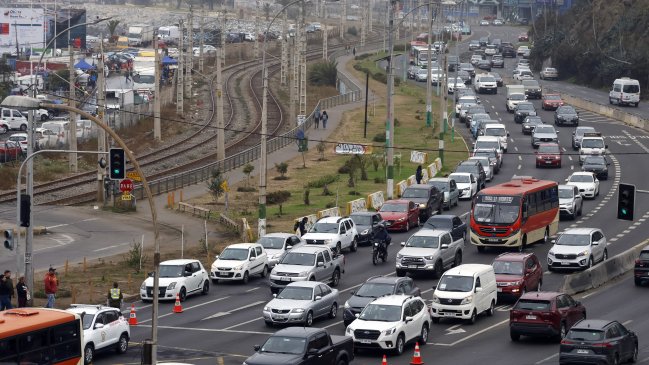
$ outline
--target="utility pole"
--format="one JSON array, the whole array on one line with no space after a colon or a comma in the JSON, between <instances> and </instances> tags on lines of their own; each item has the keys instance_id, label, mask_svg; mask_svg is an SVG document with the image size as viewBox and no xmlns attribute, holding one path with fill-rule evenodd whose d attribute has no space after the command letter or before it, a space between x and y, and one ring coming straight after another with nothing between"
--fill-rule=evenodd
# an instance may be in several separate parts
<instances>
[{"instance_id":1,"label":"utility pole","mask_svg":"<svg viewBox=\"0 0 649 365\"><path fill-rule=\"evenodd\" d=\"M162 140L161 133L161 121L160 117L161 111L161 94L160 77L161 79L160 70L160 55L159 53L157 32L154 32L154 76L154 93L153 98L154 104L153 109L154 107L154 139L159 142Z\"/></svg>"},{"instance_id":2,"label":"utility pole","mask_svg":"<svg viewBox=\"0 0 649 365\"><path fill-rule=\"evenodd\" d=\"M225 159L225 136L224 138L225 130L223 108L223 102L222 87L223 83L222 76L222 66L220 60L216 66L216 70L217 74L216 79L216 88L217 106L216 104L217 110L216 109L217 117L217 160L221 160ZM217 48L217 52L216 57L218 59L223 51L224 45L223 43L221 47Z\"/></svg>"},{"instance_id":3,"label":"utility pole","mask_svg":"<svg viewBox=\"0 0 649 365\"><path fill-rule=\"evenodd\" d=\"M394 9L397 0L389 0L388 11L388 51L389 57L387 88L387 120L386 124L387 164L387 198L392 200L394 192L394 152L393 148L394 144L394 125L393 110L394 112L393 101L394 75L393 70L393 43Z\"/></svg>"},{"instance_id":4,"label":"utility pole","mask_svg":"<svg viewBox=\"0 0 649 365\"><path fill-rule=\"evenodd\" d=\"M306 115L306 99L307 95L306 84L306 63L307 35L305 28L305 1L302 1L301 6L301 27L302 25L301 40L302 40L300 50L299 56L300 78L300 91L299 98L300 96L299 105L300 115Z\"/></svg>"},{"instance_id":5,"label":"utility pole","mask_svg":"<svg viewBox=\"0 0 649 365\"><path fill-rule=\"evenodd\" d=\"M442 124L440 126L440 140L444 140L445 125L447 116L446 103L447 94L448 86L448 73L450 72L445 72L445 77L439 80L441 84L443 81L441 93L439 93L440 119L439 119ZM447 58L445 51L443 47L441 47L442 55L443 59L443 63L444 70L448 70ZM458 67L458 65L455 66Z\"/></svg>"},{"instance_id":6,"label":"utility pole","mask_svg":"<svg viewBox=\"0 0 649 365\"><path fill-rule=\"evenodd\" d=\"M362 48L365 44L366 34L367 21L366 18L367 12L366 14L366 9L364 6L361 11L362 12L361 21L361 30L360 45Z\"/></svg>"},{"instance_id":7,"label":"utility pole","mask_svg":"<svg viewBox=\"0 0 649 365\"><path fill-rule=\"evenodd\" d=\"M347 2L346 0L342 0L341 3L341 8L340 29L340 36L341 40L345 40L344 39L346 24L346 14Z\"/></svg>"},{"instance_id":8,"label":"utility pole","mask_svg":"<svg viewBox=\"0 0 649 365\"><path fill-rule=\"evenodd\" d=\"M100 37L100 56L98 62L98 74L97 95L98 117L104 123L105 109L105 95L106 97L105 88L104 56L103 47L103 37ZM97 202L104 202L104 182L105 168L100 167L100 161L103 160L107 165L107 161L102 153L97 156ZM106 152L106 132L101 128L97 128L98 132L97 136L98 146L98 152Z\"/></svg>"},{"instance_id":9,"label":"utility pole","mask_svg":"<svg viewBox=\"0 0 649 365\"><path fill-rule=\"evenodd\" d=\"M253 50L254 58L257 59L259 58L259 39L258 41L259 35L259 0L256 0L255 12L254 17L254 24L255 34Z\"/></svg>"},{"instance_id":10,"label":"utility pole","mask_svg":"<svg viewBox=\"0 0 649 365\"><path fill-rule=\"evenodd\" d=\"M296 33L294 39L293 38L294 44L292 48L293 52L292 59L292 72L293 76L292 85L292 96L290 104L291 110L291 124L296 122L298 104L299 100L299 68L300 42L302 30L298 18L296 21Z\"/></svg>"},{"instance_id":11,"label":"utility pole","mask_svg":"<svg viewBox=\"0 0 649 365\"><path fill-rule=\"evenodd\" d=\"M322 26L323 30L322 28L323 35L322 33L323 39L323 59L325 60L327 59L328 49L328 31L327 26L325 22L323 22Z\"/></svg>"},{"instance_id":12,"label":"utility pole","mask_svg":"<svg viewBox=\"0 0 649 365\"><path fill-rule=\"evenodd\" d=\"M371 33L373 30L372 26L373 18L373 13L372 6L373 8L372 0L368 0L368 22L369 32Z\"/></svg>"},{"instance_id":13,"label":"utility pole","mask_svg":"<svg viewBox=\"0 0 649 365\"><path fill-rule=\"evenodd\" d=\"M204 53L203 55L204 49L203 50L204 42L204 17L201 16L200 21L200 30L199 51L199 72L203 74L204 68Z\"/></svg>"},{"instance_id":14,"label":"utility pole","mask_svg":"<svg viewBox=\"0 0 649 365\"><path fill-rule=\"evenodd\" d=\"M179 48L178 67L176 71L176 113L182 116L184 113L184 55L183 46L184 48L184 31L183 22L181 18L179 21L179 34L180 32Z\"/></svg>"},{"instance_id":15,"label":"utility pole","mask_svg":"<svg viewBox=\"0 0 649 365\"><path fill-rule=\"evenodd\" d=\"M428 56L427 65L427 77L428 83L427 81L426 96L427 94L426 103L426 126L429 127L432 125L432 64L432 40L431 38L433 25L432 17L429 15L432 14L432 4L428 4L429 24L429 28L427 36L427 53L428 51L427 58ZM437 81L438 85L441 81L442 74L438 74ZM445 69L443 72L446 73Z\"/></svg>"},{"instance_id":16,"label":"utility pole","mask_svg":"<svg viewBox=\"0 0 649 365\"><path fill-rule=\"evenodd\" d=\"M193 10L190 5L190 9L188 23L188 42L186 54L186 61L185 67L186 71L185 80L186 96L190 99L192 99L192 80L193 58Z\"/></svg>"},{"instance_id":17,"label":"utility pole","mask_svg":"<svg viewBox=\"0 0 649 365\"><path fill-rule=\"evenodd\" d=\"M220 63L221 61L223 68L225 65L225 52L226 36L225 32L227 23L227 16L226 11L224 5L224 1L222 1L221 4L222 17L221 32L221 52Z\"/></svg>"},{"instance_id":18,"label":"utility pole","mask_svg":"<svg viewBox=\"0 0 649 365\"><path fill-rule=\"evenodd\" d=\"M289 66L288 55L288 43L287 20L287 14L286 10L283 14L282 28L281 41L281 61L280 78L280 82L281 86L286 86L287 82L288 66Z\"/></svg>"},{"instance_id":19,"label":"utility pole","mask_svg":"<svg viewBox=\"0 0 649 365\"><path fill-rule=\"evenodd\" d=\"M75 77L73 50L69 41L68 45L69 57L69 94L68 105L71 107L76 108L76 100ZM77 115L71 112L69 114L70 118L68 131L69 147L71 151L77 151L77 137L76 133ZM77 161L77 152L69 152L69 166L70 172L74 173L78 172Z\"/></svg>"}]
</instances>

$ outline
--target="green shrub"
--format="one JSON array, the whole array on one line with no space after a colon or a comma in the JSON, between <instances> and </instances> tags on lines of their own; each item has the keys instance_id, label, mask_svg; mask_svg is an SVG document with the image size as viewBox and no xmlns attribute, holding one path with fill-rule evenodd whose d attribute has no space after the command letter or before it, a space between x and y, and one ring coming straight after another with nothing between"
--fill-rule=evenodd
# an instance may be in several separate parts
<instances>
[{"instance_id":1,"label":"green shrub","mask_svg":"<svg viewBox=\"0 0 649 365\"><path fill-rule=\"evenodd\" d=\"M336 182L338 179L338 175L326 175L314 181L312 181L307 184L307 188L321 188L325 186L323 185L327 185Z\"/></svg>"},{"instance_id":2,"label":"green shrub","mask_svg":"<svg viewBox=\"0 0 649 365\"><path fill-rule=\"evenodd\" d=\"M291 195L290 191L284 190L277 190L279 191L274 191L267 194L267 204L271 205L274 204L280 204L284 202L289 199Z\"/></svg>"},{"instance_id":3,"label":"green shrub","mask_svg":"<svg viewBox=\"0 0 649 365\"><path fill-rule=\"evenodd\" d=\"M386 137L385 133L378 133L373 137L373 141L376 142L386 142Z\"/></svg>"},{"instance_id":4,"label":"green shrub","mask_svg":"<svg viewBox=\"0 0 649 365\"><path fill-rule=\"evenodd\" d=\"M336 85L337 75L337 62L333 61L328 61L324 62L319 62L310 66L309 69L308 76L309 84L317 86L321 86L325 85L334 86Z\"/></svg>"}]
</instances>

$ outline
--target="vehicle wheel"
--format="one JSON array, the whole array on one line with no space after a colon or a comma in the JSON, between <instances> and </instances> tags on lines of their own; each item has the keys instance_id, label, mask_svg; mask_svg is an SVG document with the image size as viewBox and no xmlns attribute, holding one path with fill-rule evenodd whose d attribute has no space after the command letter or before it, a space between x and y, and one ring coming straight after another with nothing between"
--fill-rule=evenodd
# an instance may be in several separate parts
<instances>
[{"instance_id":1,"label":"vehicle wheel","mask_svg":"<svg viewBox=\"0 0 649 365\"><path fill-rule=\"evenodd\" d=\"M522 239L521 245L518 248L518 252L523 252L527 245L527 237L525 234Z\"/></svg>"},{"instance_id":2,"label":"vehicle wheel","mask_svg":"<svg viewBox=\"0 0 649 365\"><path fill-rule=\"evenodd\" d=\"M456 199L455 204L456 208L459 204L459 195Z\"/></svg>"},{"instance_id":3,"label":"vehicle wheel","mask_svg":"<svg viewBox=\"0 0 649 365\"><path fill-rule=\"evenodd\" d=\"M260 274L261 279L262 278L265 278L267 276L268 272L268 267L269 266L265 265Z\"/></svg>"},{"instance_id":4,"label":"vehicle wheel","mask_svg":"<svg viewBox=\"0 0 649 365\"><path fill-rule=\"evenodd\" d=\"M249 281L249 273L246 271L243 276L242 280L243 284L247 284Z\"/></svg>"},{"instance_id":5,"label":"vehicle wheel","mask_svg":"<svg viewBox=\"0 0 649 365\"><path fill-rule=\"evenodd\" d=\"M607 260L608 258L608 256L607 249L605 249L603 254L602 261L603 262Z\"/></svg>"},{"instance_id":6,"label":"vehicle wheel","mask_svg":"<svg viewBox=\"0 0 649 365\"><path fill-rule=\"evenodd\" d=\"M538 280L540 281L538 282L536 290L539 291L543 290L542 289L542 280Z\"/></svg>"},{"instance_id":7,"label":"vehicle wheel","mask_svg":"<svg viewBox=\"0 0 649 365\"><path fill-rule=\"evenodd\" d=\"M407 220L406 223L405 232L408 232L410 229L409 220Z\"/></svg>"},{"instance_id":8,"label":"vehicle wheel","mask_svg":"<svg viewBox=\"0 0 649 365\"><path fill-rule=\"evenodd\" d=\"M336 250L335 248L336 254L336 255L340 255L342 251L341 244L339 241L336 245Z\"/></svg>"},{"instance_id":9,"label":"vehicle wheel","mask_svg":"<svg viewBox=\"0 0 649 365\"><path fill-rule=\"evenodd\" d=\"M27 130L27 126L26 124L22 124L20 127L20 130L24 132Z\"/></svg>"},{"instance_id":10,"label":"vehicle wheel","mask_svg":"<svg viewBox=\"0 0 649 365\"><path fill-rule=\"evenodd\" d=\"M441 277L443 273L443 265L441 261L437 261L435 264L434 269L434 277L438 279L441 278Z\"/></svg>"},{"instance_id":11,"label":"vehicle wheel","mask_svg":"<svg viewBox=\"0 0 649 365\"><path fill-rule=\"evenodd\" d=\"M397 277L404 277L406 274L406 272L401 270L396 270L396 273Z\"/></svg>"},{"instance_id":12,"label":"vehicle wheel","mask_svg":"<svg viewBox=\"0 0 649 365\"><path fill-rule=\"evenodd\" d=\"M485 252L485 247L483 246L476 246L479 253L481 253Z\"/></svg>"},{"instance_id":13,"label":"vehicle wheel","mask_svg":"<svg viewBox=\"0 0 649 365\"><path fill-rule=\"evenodd\" d=\"M304 325L306 326L304 327L311 327L313 323L313 314L310 310L307 314Z\"/></svg>"},{"instance_id":14,"label":"vehicle wheel","mask_svg":"<svg viewBox=\"0 0 649 365\"><path fill-rule=\"evenodd\" d=\"M599 196L599 186L596 191L596 192L595 196Z\"/></svg>"},{"instance_id":15,"label":"vehicle wheel","mask_svg":"<svg viewBox=\"0 0 649 365\"><path fill-rule=\"evenodd\" d=\"M593 265L593 260L592 256L590 257L589 257L587 265L587 268L591 268Z\"/></svg>"},{"instance_id":16,"label":"vehicle wheel","mask_svg":"<svg viewBox=\"0 0 649 365\"><path fill-rule=\"evenodd\" d=\"M116 345L116 352L119 354L123 354L127 352L128 348L129 340L127 335L126 334L122 334L119 339L118 343Z\"/></svg>"},{"instance_id":17,"label":"vehicle wheel","mask_svg":"<svg viewBox=\"0 0 649 365\"><path fill-rule=\"evenodd\" d=\"M467 320L468 324L475 324L476 322L477 316L477 312L475 308L472 312L471 317Z\"/></svg>"},{"instance_id":18,"label":"vehicle wheel","mask_svg":"<svg viewBox=\"0 0 649 365\"><path fill-rule=\"evenodd\" d=\"M329 318L336 318L337 314L337 312L338 308L337 303L333 303L330 309L329 316Z\"/></svg>"},{"instance_id":19,"label":"vehicle wheel","mask_svg":"<svg viewBox=\"0 0 649 365\"><path fill-rule=\"evenodd\" d=\"M634 348L634 351L630 359L629 358L629 362L633 363L637 362L638 356L638 348L637 343ZM637 103L636 104L637 106Z\"/></svg>"},{"instance_id":20,"label":"vehicle wheel","mask_svg":"<svg viewBox=\"0 0 649 365\"><path fill-rule=\"evenodd\" d=\"M549 264L547 268L549 272L555 272L555 269L551 266Z\"/></svg>"},{"instance_id":21,"label":"vehicle wheel","mask_svg":"<svg viewBox=\"0 0 649 365\"><path fill-rule=\"evenodd\" d=\"M316 277L311 276L308 281L316 281L315 278Z\"/></svg>"},{"instance_id":22,"label":"vehicle wheel","mask_svg":"<svg viewBox=\"0 0 649 365\"><path fill-rule=\"evenodd\" d=\"M212 283L214 284L218 284L219 280L217 279L212 279Z\"/></svg>"},{"instance_id":23,"label":"vehicle wheel","mask_svg":"<svg viewBox=\"0 0 649 365\"><path fill-rule=\"evenodd\" d=\"M634 107L636 107L637 108L639 104L639 102L635 102L637 103L634 103Z\"/></svg>"},{"instance_id":24,"label":"vehicle wheel","mask_svg":"<svg viewBox=\"0 0 649 365\"><path fill-rule=\"evenodd\" d=\"M429 335L429 331L428 324L425 324L422 326L421 333L419 341L419 344L422 346L427 344L428 337Z\"/></svg>"},{"instance_id":25,"label":"vehicle wheel","mask_svg":"<svg viewBox=\"0 0 649 365\"><path fill-rule=\"evenodd\" d=\"M185 301L187 296L186 289L183 287L182 286L179 292L179 298L181 302L183 302Z\"/></svg>"},{"instance_id":26,"label":"vehicle wheel","mask_svg":"<svg viewBox=\"0 0 649 365\"><path fill-rule=\"evenodd\" d=\"M443 214L443 202L440 202L440 204L437 211L437 215L439 215Z\"/></svg>"},{"instance_id":27,"label":"vehicle wheel","mask_svg":"<svg viewBox=\"0 0 649 365\"><path fill-rule=\"evenodd\" d=\"M375 249L372 255L372 261L373 265L377 265L377 264L379 260L379 255L378 248L376 251Z\"/></svg>"},{"instance_id":28,"label":"vehicle wheel","mask_svg":"<svg viewBox=\"0 0 649 365\"><path fill-rule=\"evenodd\" d=\"M0 134L4 134L7 133L8 128L3 125L0 125Z\"/></svg>"},{"instance_id":29,"label":"vehicle wheel","mask_svg":"<svg viewBox=\"0 0 649 365\"><path fill-rule=\"evenodd\" d=\"M462 261L462 255L459 251L458 253L456 253L453 264L454 267L461 265Z\"/></svg>"},{"instance_id":30,"label":"vehicle wheel","mask_svg":"<svg viewBox=\"0 0 649 365\"><path fill-rule=\"evenodd\" d=\"M42 120L40 121L46 121L48 119L48 115L47 114L43 114L40 119Z\"/></svg>"},{"instance_id":31,"label":"vehicle wheel","mask_svg":"<svg viewBox=\"0 0 649 365\"><path fill-rule=\"evenodd\" d=\"M332 275L332 279L331 284L332 287L337 287L339 283L340 279L340 272L337 268Z\"/></svg>"},{"instance_id":32,"label":"vehicle wheel","mask_svg":"<svg viewBox=\"0 0 649 365\"><path fill-rule=\"evenodd\" d=\"M268 327L273 327L273 323L270 321L265 321L265 325Z\"/></svg>"},{"instance_id":33,"label":"vehicle wheel","mask_svg":"<svg viewBox=\"0 0 649 365\"><path fill-rule=\"evenodd\" d=\"M495 313L495 303L492 299L489 309L486 312L487 316L493 316Z\"/></svg>"},{"instance_id":34,"label":"vehicle wheel","mask_svg":"<svg viewBox=\"0 0 649 365\"><path fill-rule=\"evenodd\" d=\"M91 344L87 344L84 350L84 364L89 365L87 364L92 364L94 357L94 348Z\"/></svg>"},{"instance_id":35,"label":"vehicle wheel","mask_svg":"<svg viewBox=\"0 0 649 365\"><path fill-rule=\"evenodd\" d=\"M337 363L336 365L348 365L348 362L343 358L344 359L340 359Z\"/></svg>"},{"instance_id":36,"label":"vehicle wheel","mask_svg":"<svg viewBox=\"0 0 649 365\"><path fill-rule=\"evenodd\" d=\"M209 292L209 281L207 280L205 280L201 294L203 295L207 295Z\"/></svg>"},{"instance_id":37,"label":"vehicle wheel","mask_svg":"<svg viewBox=\"0 0 649 365\"><path fill-rule=\"evenodd\" d=\"M387 261L388 257L388 253L386 251L382 256L381 258L384 263Z\"/></svg>"},{"instance_id":38,"label":"vehicle wheel","mask_svg":"<svg viewBox=\"0 0 649 365\"><path fill-rule=\"evenodd\" d=\"M399 334L398 338L397 339L395 347L395 351L397 355L401 355L403 353L405 344L405 339L403 334Z\"/></svg>"},{"instance_id":39,"label":"vehicle wheel","mask_svg":"<svg viewBox=\"0 0 649 365\"><path fill-rule=\"evenodd\" d=\"M562 322L560 326L560 330L558 335L556 339L558 343L559 342L566 336L567 330L566 326L564 322Z\"/></svg>"},{"instance_id":40,"label":"vehicle wheel","mask_svg":"<svg viewBox=\"0 0 649 365\"><path fill-rule=\"evenodd\" d=\"M355 238L354 238L351 244L350 251L351 252L356 252L358 247L357 239Z\"/></svg>"},{"instance_id":41,"label":"vehicle wheel","mask_svg":"<svg viewBox=\"0 0 649 365\"><path fill-rule=\"evenodd\" d=\"M642 280L637 278L634 278L634 282L635 286L641 286L642 282Z\"/></svg>"},{"instance_id":42,"label":"vehicle wheel","mask_svg":"<svg viewBox=\"0 0 649 365\"><path fill-rule=\"evenodd\" d=\"M510 332L510 337L513 342L518 342L520 339L520 335L511 331Z\"/></svg>"},{"instance_id":43,"label":"vehicle wheel","mask_svg":"<svg viewBox=\"0 0 649 365\"><path fill-rule=\"evenodd\" d=\"M549 232L549 227L546 227L543 239L543 244L548 243L550 239Z\"/></svg>"},{"instance_id":44,"label":"vehicle wheel","mask_svg":"<svg viewBox=\"0 0 649 365\"><path fill-rule=\"evenodd\" d=\"M611 98L609 98L609 102L612 106L613 102L613 99Z\"/></svg>"},{"instance_id":45,"label":"vehicle wheel","mask_svg":"<svg viewBox=\"0 0 649 365\"><path fill-rule=\"evenodd\" d=\"M576 206L573 206L573 212L571 218L572 220L576 220L578 215L578 211Z\"/></svg>"},{"instance_id":46,"label":"vehicle wheel","mask_svg":"<svg viewBox=\"0 0 649 365\"><path fill-rule=\"evenodd\" d=\"M620 363L619 355L616 353L614 356L612 365L619 365Z\"/></svg>"}]
</instances>

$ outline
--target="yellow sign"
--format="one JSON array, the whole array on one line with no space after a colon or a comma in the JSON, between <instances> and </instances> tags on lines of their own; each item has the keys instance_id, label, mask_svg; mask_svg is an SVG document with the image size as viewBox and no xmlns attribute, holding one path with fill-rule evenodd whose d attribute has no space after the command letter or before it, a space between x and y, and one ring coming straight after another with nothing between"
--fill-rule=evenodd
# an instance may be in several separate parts
<instances>
[{"instance_id":1,"label":"yellow sign","mask_svg":"<svg viewBox=\"0 0 649 365\"><path fill-rule=\"evenodd\" d=\"M142 180L141 176L135 171L129 171L127 172L126 173L126 178L131 179L131 180L141 182Z\"/></svg>"},{"instance_id":2,"label":"yellow sign","mask_svg":"<svg viewBox=\"0 0 649 365\"><path fill-rule=\"evenodd\" d=\"M122 195L121 199L124 201L130 201L132 198L134 196L129 193L127 191L126 193Z\"/></svg>"},{"instance_id":3,"label":"yellow sign","mask_svg":"<svg viewBox=\"0 0 649 365\"><path fill-rule=\"evenodd\" d=\"M222 190L225 192L229 192L229 187L227 181L223 181L221 185Z\"/></svg>"}]
</instances>

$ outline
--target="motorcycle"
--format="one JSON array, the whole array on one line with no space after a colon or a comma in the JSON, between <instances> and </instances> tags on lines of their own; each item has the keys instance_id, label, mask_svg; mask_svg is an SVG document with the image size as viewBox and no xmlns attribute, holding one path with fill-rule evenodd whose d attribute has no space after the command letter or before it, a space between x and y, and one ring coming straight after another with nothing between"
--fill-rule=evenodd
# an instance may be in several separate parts
<instances>
[{"instance_id":1,"label":"motorcycle","mask_svg":"<svg viewBox=\"0 0 649 365\"><path fill-rule=\"evenodd\" d=\"M372 258L373 265L377 265L380 259L384 262L388 261L387 260L387 254L388 256L387 247L388 243L380 241L377 241L373 243L373 247Z\"/></svg>"}]
</instances>

